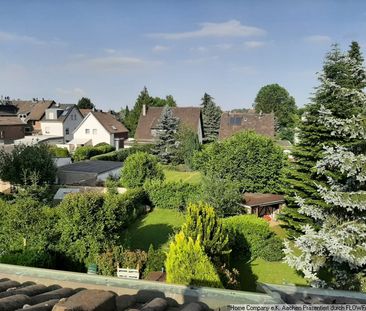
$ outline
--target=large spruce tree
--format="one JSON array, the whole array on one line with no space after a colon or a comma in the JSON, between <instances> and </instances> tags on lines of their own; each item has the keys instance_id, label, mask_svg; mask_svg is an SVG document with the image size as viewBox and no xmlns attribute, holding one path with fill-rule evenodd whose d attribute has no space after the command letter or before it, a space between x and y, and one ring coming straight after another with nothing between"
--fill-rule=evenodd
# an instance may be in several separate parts
<instances>
[{"instance_id":1,"label":"large spruce tree","mask_svg":"<svg viewBox=\"0 0 366 311\"><path fill-rule=\"evenodd\" d=\"M331 136L344 139L343 145L339 144L324 147L323 158L317 161L316 169L319 176L323 176L328 181L324 184L318 183L316 185L322 205L315 205L298 196L297 201L300 207L300 212L312 218L315 225L304 225L304 234L295 239L294 244L286 243L286 262L303 273L313 286L330 286L334 288L362 290L362 283L364 282L366 265L366 138L366 114L361 114L357 117L342 118L334 116L332 112L322 106L320 110L319 123L330 130ZM366 107L366 96L363 92L349 88L340 88L335 92L340 100L347 100L356 106Z\"/></svg>"},{"instance_id":2,"label":"large spruce tree","mask_svg":"<svg viewBox=\"0 0 366 311\"><path fill-rule=\"evenodd\" d=\"M166 164L171 163L176 155L178 145L176 135L179 128L180 119L174 116L171 108L166 105L163 110L157 126L157 141L154 148L154 152L157 156L161 162Z\"/></svg>"},{"instance_id":3,"label":"large spruce tree","mask_svg":"<svg viewBox=\"0 0 366 311\"><path fill-rule=\"evenodd\" d=\"M217 140L219 132L221 116L222 112L220 107L216 105L214 101L213 102L213 97L206 93L205 93L202 99L201 108L202 106L203 129L204 138L203 139L204 143L208 143Z\"/></svg>"},{"instance_id":4,"label":"large spruce tree","mask_svg":"<svg viewBox=\"0 0 366 311\"><path fill-rule=\"evenodd\" d=\"M328 146L345 145L344 137L335 135L331 135L332 130L319 121L321 107L328 109L336 118L349 118L361 112L364 108L362 104L345 96L340 96L340 92L346 89L352 94L361 90L364 85L363 77L365 73L359 62L349 53L345 54L341 52L338 46L334 45L332 49L327 55L323 67L323 72L319 75L320 85L317 89L311 103L306 106L299 128L299 137L300 141L293 151L294 161L288 164L286 171L285 178L286 207L281 213L280 218L283 222L290 236L293 237L299 235L302 231L302 226L307 223L313 223L313 219L304 214L299 213L297 198L303 198L307 205L319 206L326 208L327 206L318 191L317 184L325 184L327 180L325 176L317 174L316 163L322 158L323 150L323 146Z\"/></svg>"}]
</instances>

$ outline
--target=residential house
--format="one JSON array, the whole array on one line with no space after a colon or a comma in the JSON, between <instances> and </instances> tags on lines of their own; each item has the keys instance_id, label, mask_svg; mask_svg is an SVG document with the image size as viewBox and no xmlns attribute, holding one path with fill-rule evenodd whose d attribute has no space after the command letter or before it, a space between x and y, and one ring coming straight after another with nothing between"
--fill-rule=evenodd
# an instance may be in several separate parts
<instances>
[{"instance_id":1,"label":"residential house","mask_svg":"<svg viewBox=\"0 0 366 311\"><path fill-rule=\"evenodd\" d=\"M221 117L221 120L219 132L219 140L225 139L239 132L246 130L252 130L259 134L270 137L275 137L275 121L274 114L252 113L240 113L224 112Z\"/></svg>"},{"instance_id":2,"label":"residential house","mask_svg":"<svg viewBox=\"0 0 366 311\"><path fill-rule=\"evenodd\" d=\"M51 100L40 100L36 99L30 100L11 100L12 105L18 108L17 114L20 119L26 124L25 131L26 135L37 134L41 134L41 126L40 122L44 116L46 111L50 106L55 104L55 101Z\"/></svg>"},{"instance_id":3,"label":"residential house","mask_svg":"<svg viewBox=\"0 0 366 311\"><path fill-rule=\"evenodd\" d=\"M94 110L90 109L79 109L79 110L83 117L84 119L88 114L90 112Z\"/></svg>"},{"instance_id":4,"label":"residential house","mask_svg":"<svg viewBox=\"0 0 366 311\"><path fill-rule=\"evenodd\" d=\"M72 104L52 104L49 108L45 110L45 115L41 121L41 129L42 135L48 136L63 137L65 143L67 143L73 139L73 133L74 131L82 121L83 117L76 105Z\"/></svg>"},{"instance_id":5,"label":"residential house","mask_svg":"<svg viewBox=\"0 0 366 311\"><path fill-rule=\"evenodd\" d=\"M96 145L100 143L107 143L113 146L118 150L119 148L123 148L124 142L128 137L128 131L126 127L115 118L112 114L104 112L98 111L90 111L75 130L73 134L74 134L74 139L68 143L70 151L75 150L78 146L89 145Z\"/></svg>"},{"instance_id":6,"label":"residential house","mask_svg":"<svg viewBox=\"0 0 366 311\"><path fill-rule=\"evenodd\" d=\"M158 128L159 121L163 111L164 107L148 107L144 106L140 116L138 124L136 129L135 138L138 143L152 143L156 140ZM198 134L199 142L202 143L203 136L202 123L201 109L198 107L173 107L172 110L173 116L179 118L181 124L189 128Z\"/></svg>"},{"instance_id":7,"label":"residential house","mask_svg":"<svg viewBox=\"0 0 366 311\"><path fill-rule=\"evenodd\" d=\"M13 143L14 140L22 138L25 136L25 125L17 116L17 108L10 104L1 104L0 107L0 143L6 144Z\"/></svg>"}]
</instances>

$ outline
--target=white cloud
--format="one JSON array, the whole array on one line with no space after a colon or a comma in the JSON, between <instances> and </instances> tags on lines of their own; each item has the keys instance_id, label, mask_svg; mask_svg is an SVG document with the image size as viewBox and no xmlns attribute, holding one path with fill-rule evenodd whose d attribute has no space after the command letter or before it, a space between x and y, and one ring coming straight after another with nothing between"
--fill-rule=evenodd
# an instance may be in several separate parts
<instances>
[{"instance_id":1,"label":"white cloud","mask_svg":"<svg viewBox=\"0 0 366 311\"><path fill-rule=\"evenodd\" d=\"M150 37L154 37L161 38L169 40L174 40L195 38L208 37L238 37L257 36L266 34L266 31L260 28L255 27L251 26L242 25L240 21L236 20L231 20L221 23L208 23L208 22L200 24L201 28L195 31L175 33L157 33L149 34Z\"/></svg>"},{"instance_id":2,"label":"white cloud","mask_svg":"<svg viewBox=\"0 0 366 311\"><path fill-rule=\"evenodd\" d=\"M170 47L169 46L159 45L155 45L152 50L154 52L164 52L170 50Z\"/></svg>"},{"instance_id":3,"label":"white cloud","mask_svg":"<svg viewBox=\"0 0 366 311\"><path fill-rule=\"evenodd\" d=\"M266 42L262 41L248 41L244 43L244 47L250 49L254 49L264 47L266 44Z\"/></svg>"},{"instance_id":4,"label":"white cloud","mask_svg":"<svg viewBox=\"0 0 366 311\"><path fill-rule=\"evenodd\" d=\"M43 41L31 36L22 35L18 35L18 34L1 31L0 32L0 42L9 42L22 43L38 45L43 45L47 43Z\"/></svg>"},{"instance_id":5,"label":"white cloud","mask_svg":"<svg viewBox=\"0 0 366 311\"><path fill-rule=\"evenodd\" d=\"M86 96L86 92L83 89L76 87L72 89L70 89L56 88L56 93L57 93L61 96L65 96L75 98L80 98Z\"/></svg>"},{"instance_id":6,"label":"white cloud","mask_svg":"<svg viewBox=\"0 0 366 311\"><path fill-rule=\"evenodd\" d=\"M189 49L191 52L195 52L204 53L208 51L208 47L200 46L196 47L193 47Z\"/></svg>"},{"instance_id":7,"label":"white cloud","mask_svg":"<svg viewBox=\"0 0 366 311\"><path fill-rule=\"evenodd\" d=\"M115 54L117 51L114 49L107 48L103 50L108 54Z\"/></svg>"},{"instance_id":8,"label":"white cloud","mask_svg":"<svg viewBox=\"0 0 366 311\"><path fill-rule=\"evenodd\" d=\"M87 60L86 63L97 68L108 69L114 69L127 66L134 65L139 65L145 63L142 59L134 57L116 56L104 56L106 57L102 57L92 58Z\"/></svg>"},{"instance_id":9,"label":"white cloud","mask_svg":"<svg viewBox=\"0 0 366 311\"><path fill-rule=\"evenodd\" d=\"M221 44L218 44L214 46L217 48L223 50L228 50L233 48L233 44L225 43Z\"/></svg>"},{"instance_id":10,"label":"white cloud","mask_svg":"<svg viewBox=\"0 0 366 311\"><path fill-rule=\"evenodd\" d=\"M324 35L311 35L313 36L308 36L304 38L305 41L309 43L318 44L330 44L332 41L331 37Z\"/></svg>"}]
</instances>

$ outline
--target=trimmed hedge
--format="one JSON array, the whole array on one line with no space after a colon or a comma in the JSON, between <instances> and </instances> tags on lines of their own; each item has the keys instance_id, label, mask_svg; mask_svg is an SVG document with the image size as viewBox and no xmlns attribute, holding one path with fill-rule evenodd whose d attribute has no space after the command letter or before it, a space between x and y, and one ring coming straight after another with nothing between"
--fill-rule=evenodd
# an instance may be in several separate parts
<instances>
[{"instance_id":1,"label":"trimmed hedge","mask_svg":"<svg viewBox=\"0 0 366 311\"><path fill-rule=\"evenodd\" d=\"M152 180L145 182L144 187L153 206L159 208L185 210L185 209L189 202L194 203L200 201L201 197L201 186L182 182L176 182L155 180Z\"/></svg>"},{"instance_id":2,"label":"trimmed hedge","mask_svg":"<svg viewBox=\"0 0 366 311\"><path fill-rule=\"evenodd\" d=\"M264 220L254 215L240 215L223 219L223 223L228 233L230 240L231 248L239 250L245 254L248 259L260 257L268 261L277 261L282 259L284 255L282 250L283 248L283 243L270 229L268 223Z\"/></svg>"},{"instance_id":3,"label":"trimmed hedge","mask_svg":"<svg viewBox=\"0 0 366 311\"><path fill-rule=\"evenodd\" d=\"M112 161L118 161L123 162L130 155L137 152L145 152L150 154L152 153L151 151L152 145L148 144L143 144L145 145L135 145L129 148L119 149L118 151L114 151L103 154L101 154L94 156L89 159L93 160Z\"/></svg>"},{"instance_id":4,"label":"trimmed hedge","mask_svg":"<svg viewBox=\"0 0 366 311\"><path fill-rule=\"evenodd\" d=\"M93 147L94 146L86 146L78 147L75 151L73 155L74 162L75 161L80 161L87 160L93 157L94 156L102 154L109 153L115 150L115 147L111 146L107 144L99 144L99 146L97 145Z\"/></svg>"},{"instance_id":5,"label":"trimmed hedge","mask_svg":"<svg viewBox=\"0 0 366 311\"><path fill-rule=\"evenodd\" d=\"M49 146L49 150L54 157L60 158L69 157L69 153L67 149L68 148L63 148L59 147L52 145L54 146Z\"/></svg>"}]
</instances>

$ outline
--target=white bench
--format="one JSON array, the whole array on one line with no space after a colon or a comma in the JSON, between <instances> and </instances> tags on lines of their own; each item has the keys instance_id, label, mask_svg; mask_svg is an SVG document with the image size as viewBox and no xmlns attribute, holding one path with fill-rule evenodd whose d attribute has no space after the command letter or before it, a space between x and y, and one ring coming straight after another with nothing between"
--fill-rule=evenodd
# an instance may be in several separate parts
<instances>
[{"instance_id":1,"label":"white bench","mask_svg":"<svg viewBox=\"0 0 366 311\"><path fill-rule=\"evenodd\" d=\"M139 270L135 269L123 268L117 268L117 277L128 279L139 279Z\"/></svg>"}]
</instances>

